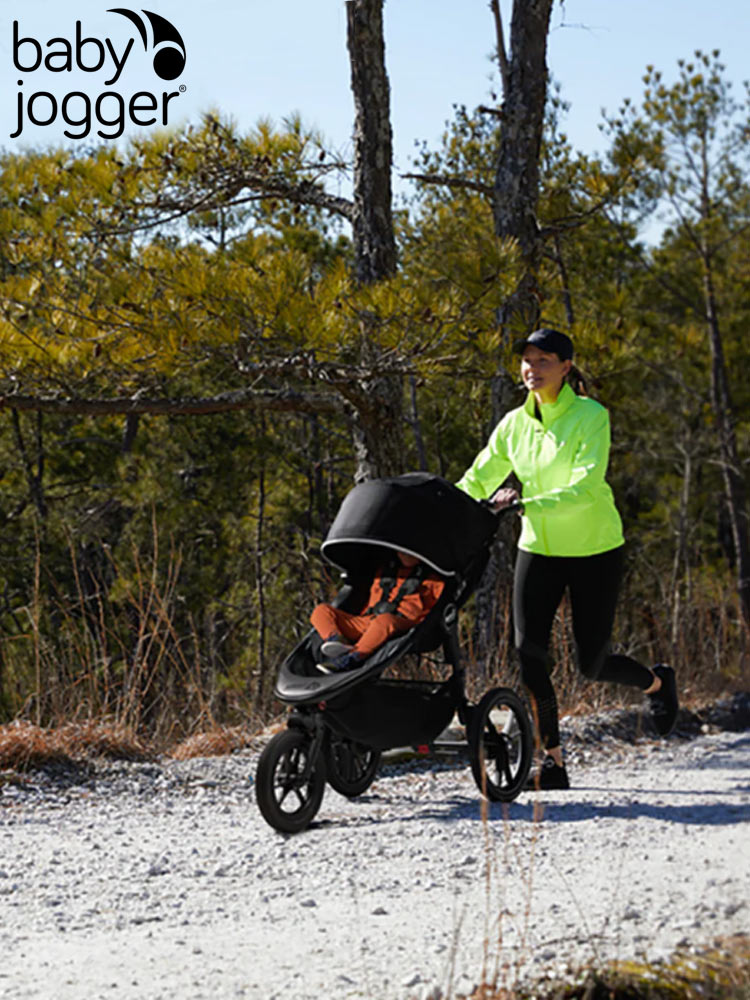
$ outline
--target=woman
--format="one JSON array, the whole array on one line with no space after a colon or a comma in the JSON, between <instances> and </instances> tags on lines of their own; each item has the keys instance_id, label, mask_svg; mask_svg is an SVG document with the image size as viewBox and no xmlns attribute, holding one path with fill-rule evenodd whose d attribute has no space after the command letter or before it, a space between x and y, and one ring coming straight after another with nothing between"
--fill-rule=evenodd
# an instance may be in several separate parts
<instances>
[{"instance_id":1,"label":"woman","mask_svg":"<svg viewBox=\"0 0 750 1000\"><path fill-rule=\"evenodd\" d=\"M623 538L621 521L605 478L610 441L608 412L594 400L576 395L565 380L572 367L573 345L567 334L543 327L515 347L521 355L521 375L529 394L522 406L509 412L495 428L488 443L457 485L476 499L490 498L496 511L518 502L524 511L514 581L514 624L523 682L532 697L545 758L534 783L541 789L570 787L560 744L556 696L550 680L548 647L554 616L567 586L569 592L578 665L586 678L639 687L649 696L652 718L659 733L666 737L674 726L678 708L674 670L662 664L650 669L627 656L610 654L609 645L623 566ZM514 488L499 488L511 471L522 483L521 496Z\"/></svg>"}]
</instances>

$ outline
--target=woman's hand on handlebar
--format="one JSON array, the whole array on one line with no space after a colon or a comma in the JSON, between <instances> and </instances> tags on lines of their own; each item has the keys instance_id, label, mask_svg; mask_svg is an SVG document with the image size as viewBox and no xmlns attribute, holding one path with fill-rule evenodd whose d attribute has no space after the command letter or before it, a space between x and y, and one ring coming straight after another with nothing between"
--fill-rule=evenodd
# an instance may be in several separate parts
<instances>
[{"instance_id":1,"label":"woman's hand on handlebar","mask_svg":"<svg viewBox=\"0 0 750 1000\"><path fill-rule=\"evenodd\" d=\"M501 488L496 491L489 500L490 505L493 511L497 513L507 508L512 507L516 509L520 509L520 495L517 490L510 488Z\"/></svg>"}]
</instances>

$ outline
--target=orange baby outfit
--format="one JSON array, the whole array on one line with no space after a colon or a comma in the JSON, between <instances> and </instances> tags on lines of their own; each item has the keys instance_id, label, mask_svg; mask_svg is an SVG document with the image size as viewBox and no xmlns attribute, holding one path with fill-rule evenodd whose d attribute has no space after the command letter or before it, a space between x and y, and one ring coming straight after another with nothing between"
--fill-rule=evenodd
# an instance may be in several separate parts
<instances>
[{"instance_id":1,"label":"orange baby outfit","mask_svg":"<svg viewBox=\"0 0 750 1000\"><path fill-rule=\"evenodd\" d=\"M395 575L379 571L372 583L367 604L361 614L353 614L324 603L316 606L311 615L311 622L323 640L337 634L354 644L354 651L364 658L370 655L389 638L409 629L423 620L437 603L444 586L444 581L435 576L424 576L414 593L404 594L399 601L396 610L372 614L366 612L384 600L395 600L403 583L413 573L411 568L400 565ZM395 581L386 594L383 590L383 578Z\"/></svg>"}]
</instances>

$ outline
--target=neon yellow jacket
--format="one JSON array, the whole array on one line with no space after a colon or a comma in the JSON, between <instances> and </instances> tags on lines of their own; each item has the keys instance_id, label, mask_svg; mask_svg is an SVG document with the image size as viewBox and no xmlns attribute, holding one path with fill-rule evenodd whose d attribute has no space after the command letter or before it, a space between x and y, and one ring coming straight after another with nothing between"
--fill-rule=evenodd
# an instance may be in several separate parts
<instances>
[{"instance_id":1,"label":"neon yellow jacket","mask_svg":"<svg viewBox=\"0 0 750 1000\"><path fill-rule=\"evenodd\" d=\"M488 442L457 485L475 499L490 498L513 470L522 484L523 519L519 547L529 552L555 556L587 556L610 550L623 544L622 524L610 488L605 479L610 443L609 417L606 409L594 400L578 396L565 382L555 403L540 405L541 421L535 416L534 397L530 392L523 406L508 412L492 433Z\"/></svg>"}]
</instances>

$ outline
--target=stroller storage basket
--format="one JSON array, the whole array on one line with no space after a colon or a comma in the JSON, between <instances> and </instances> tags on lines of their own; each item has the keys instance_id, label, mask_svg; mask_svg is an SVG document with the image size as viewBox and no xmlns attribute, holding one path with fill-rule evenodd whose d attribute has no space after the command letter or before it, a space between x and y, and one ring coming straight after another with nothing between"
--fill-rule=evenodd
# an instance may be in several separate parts
<instances>
[{"instance_id":1,"label":"stroller storage basket","mask_svg":"<svg viewBox=\"0 0 750 1000\"><path fill-rule=\"evenodd\" d=\"M332 730L359 743L379 750L432 743L448 725L460 701L463 692L452 676L445 682L379 680L358 686L335 700L329 702L325 710L325 720Z\"/></svg>"}]
</instances>

